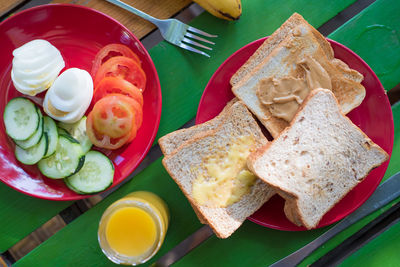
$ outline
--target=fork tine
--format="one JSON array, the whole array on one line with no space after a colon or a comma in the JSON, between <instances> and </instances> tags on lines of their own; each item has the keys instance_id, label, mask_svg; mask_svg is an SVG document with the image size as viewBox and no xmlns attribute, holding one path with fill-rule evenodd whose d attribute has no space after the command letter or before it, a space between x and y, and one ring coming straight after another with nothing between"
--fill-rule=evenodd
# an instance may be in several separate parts
<instances>
[{"instance_id":1,"label":"fork tine","mask_svg":"<svg viewBox=\"0 0 400 267\"><path fill-rule=\"evenodd\" d=\"M215 44L215 43L210 41L198 36L192 34L188 32L185 35L185 37L193 38L194 39L205 42L211 44Z\"/></svg>"},{"instance_id":2,"label":"fork tine","mask_svg":"<svg viewBox=\"0 0 400 267\"><path fill-rule=\"evenodd\" d=\"M213 35L205 32L193 27L189 26L188 29L189 31L200 34L204 36L214 38L218 37L217 35Z\"/></svg>"},{"instance_id":3,"label":"fork tine","mask_svg":"<svg viewBox=\"0 0 400 267\"><path fill-rule=\"evenodd\" d=\"M212 50L212 48L205 46L199 43L189 39L187 38L185 38L181 41L183 42L197 46L205 49Z\"/></svg>"},{"instance_id":4,"label":"fork tine","mask_svg":"<svg viewBox=\"0 0 400 267\"><path fill-rule=\"evenodd\" d=\"M180 43L178 46L184 49L197 53L203 55L207 57L209 57L211 56L206 53L192 47L183 43Z\"/></svg>"}]
</instances>

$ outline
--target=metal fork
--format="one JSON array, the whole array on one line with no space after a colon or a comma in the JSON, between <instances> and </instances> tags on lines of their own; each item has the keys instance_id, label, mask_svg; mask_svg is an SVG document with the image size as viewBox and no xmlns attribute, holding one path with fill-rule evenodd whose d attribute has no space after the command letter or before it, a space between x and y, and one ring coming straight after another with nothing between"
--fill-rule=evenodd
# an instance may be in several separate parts
<instances>
[{"instance_id":1,"label":"metal fork","mask_svg":"<svg viewBox=\"0 0 400 267\"><path fill-rule=\"evenodd\" d=\"M210 57L208 54L192 46L209 50L212 50L212 48L206 46L196 41L199 41L214 45L215 43L203 38L197 35L213 38L217 37L217 35L212 35L183 23L181 21L174 19L161 20L153 17L123 2L118 0L105 0L116 5L145 19L156 25L159 29L163 38L167 41L182 48L205 56Z\"/></svg>"}]
</instances>

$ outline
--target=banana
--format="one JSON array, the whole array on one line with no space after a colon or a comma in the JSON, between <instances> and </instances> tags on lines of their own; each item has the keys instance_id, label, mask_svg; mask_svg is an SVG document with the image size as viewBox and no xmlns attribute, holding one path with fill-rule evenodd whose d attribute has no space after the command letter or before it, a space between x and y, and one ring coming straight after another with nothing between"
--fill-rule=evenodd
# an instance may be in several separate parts
<instances>
[{"instance_id":1,"label":"banana","mask_svg":"<svg viewBox=\"0 0 400 267\"><path fill-rule=\"evenodd\" d=\"M241 0L194 0L194 1L210 13L215 16L222 19L229 20L235 20L239 19L240 16L242 11Z\"/></svg>"}]
</instances>

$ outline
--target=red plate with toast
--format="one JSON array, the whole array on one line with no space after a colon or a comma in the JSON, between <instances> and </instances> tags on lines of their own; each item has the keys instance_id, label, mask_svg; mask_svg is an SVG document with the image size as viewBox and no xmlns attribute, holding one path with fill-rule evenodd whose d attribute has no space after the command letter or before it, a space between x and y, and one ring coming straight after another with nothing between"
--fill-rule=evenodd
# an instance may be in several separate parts
<instances>
[{"instance_id":1,"label":"red plate with toast","mask_svg":"<svg viewBox=\"0 0 400 267\"><path fill-rule=\"evenodd\" d=\"M10 75L14 49L34 39L45 39L55 46L62 54L67 68L76 67L90 72L96 53L106 45L116 43L125 45L138 55L147 78L146 88L143 94L144 103L143 108L143 122L134 141L114 151L102 151L113 161L115 172L112 187L120 183L130 175L143 159L152 145L157 132L161 114L161 90L157 73L151 58L139 40L126 28L116 20L95 10L77 5L59 4L52 4L35 7L16 14L0 23L0 39L2 43L2 55L0 59L0 104L1 116L3 116L5 106L11 98L22 95L14 88ZM55 180L44 177L35 166L29 166L18 163L14 155L14 142L6 135L4 123L0 127L0 180L9 186L25 194L40 198L52 200L75 200L89 197L91 195L80 195L68 189L62 180Z\"/></svg>"},{"instance_id":2,"label":"red plate with toast","mask_svg":"<svg viewBox=\"0 0 400 267\"><path fill-rule=\"evenodd\" d=\"M392 112L391 107L383 87L378 78L367 64L357 55L349 49L342 45L332 40L328 40L334 51L335 57L343 61L348 64L350 68L354 69L361 73L364 77L362 84L366 90L366 95L361 105L356 108L347 115L352 121L357 126L390 155L392 151L394 133ZM217 70L211 78L205 89L200 102L196 119L196 125L214 118L234 96L231 90L230 79L234 73L238 70L257 49L267 37L255 41L243 47L230 56ZM320 222L317 228L329 225L345 217L355 210L365 202L378 186L387 168L389 161L387 161L370 172L368 176L327 213ZM256 212L248 218L255 223L268 227L281 230L294 231L306 230L306 228L297 226L290 222L286 217L283 210L284 206L284 201L280 196L276 195Z\"/></svg>"}]
</instances>

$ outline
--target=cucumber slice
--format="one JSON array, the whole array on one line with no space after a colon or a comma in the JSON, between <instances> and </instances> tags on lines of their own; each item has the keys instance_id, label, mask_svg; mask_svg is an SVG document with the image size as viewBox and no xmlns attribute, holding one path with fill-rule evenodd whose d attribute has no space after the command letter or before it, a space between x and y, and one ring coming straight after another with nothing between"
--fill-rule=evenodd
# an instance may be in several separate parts
<instances>
[{"instance_id":1,"label":"cucumber slice","mask_svg":"<svg viewBox=\"0 0 400 267\"><path fill-rule=\"evenodd\" d=\"M36 106L29 100L22 97L18 97L13 99L8 102L5 108L3 117L5 124L6 132L9 136L15 140L26 140L36 132L39 127L39 121L40 121L38 113L36 111Z\"/></svg>"},{"instance_id":2,"label":"cucumber slice","mask_svg":"<svg viewBox=\"0 0 400 267\"><path fill-rule=\"evenodd\" d=\"M86 155L84 164L81 170L75 174L69 177L64 180L67 186L72 190L80 194L91 194L96 193L102 191L106 189L112 184L114 175L114 168L113 164L110 159L101 153L97 151L89 151Z\"/></svg>"},{"instance_id":3,"label":"cucumber slice","mask_svg":"<svg viewBox=\"0 0 400 267\"><path fill-rule=\"evenodd\" d=\"M57 128L58 135L62 135L60 134L65 135L70 136L70 135L65 129L58 127Z\"/></svg>"},{"instance_id":4,"label":"cucumber slice","mask_svg":"<svg viewBox=\"0 0 400 267\"><path fill-rule=\"evenodd\" d=\"M80 145L76 140L69 136L61 134L58 139L58 142L55 153L49 157L43 159L38 162L38 167L42 174L50 178L59 179L67 177L79 171L83 165L85 160L85 156Z\"/></svg>"},{"instance_id":5,"label":"cucumber slice","mask_svg":"<svg viewBox=\"0 0 400 267\"><path fill-rule=\"evenodd\" d=\"M44 156L44 158L51 156L56 150L58 142L58 133L56 124L53 119L47 116L45 116L43 117L44 125L44 132L47 133L47 134L49 141L47 153Z\"/></svg>"},{"instance_id":6,"label":"cucumber slice","mask_svg":"<svg viewBox=\"0 0 400 267\"><path fill-rule=\"evenodd\" d=\"M36 131L32 136L25 140L14 140L15 143L20 147L24 149L27 149L39 143L42 137L43 133L43 124L44 126L43 116L41 113L41 111L36 107L39 117L39 127Z\"/></svg>"},{"instance_id":7,"label":"cucumber slice","mask_svg":"<svg viewBox=\"0 0 400 267\"><path fill-rule=\"evenodd\" d=\"M91 149L92 145L92 144L86 133L86 121L87 117L83 116L78 122L72 123L66 123L60 122L59 121L58 126L64 129L81 144L83 152L86 153Z\"/></svg>"},{"instance_id":8,"label":"cucumber slice","mask_svg":"<svg viewBox=\"0 0 400 267\"><path fill-rule=\"evenodd\" d=\"M18 161L22 163L27 165L31 165L35 164L40 161L45 154L47 150L48 144L48 138L46 133L44 133L39 143L27 149L23 149L18 146L16 146L15 151L15 155Z\"/></svg>"}]
</instances>

